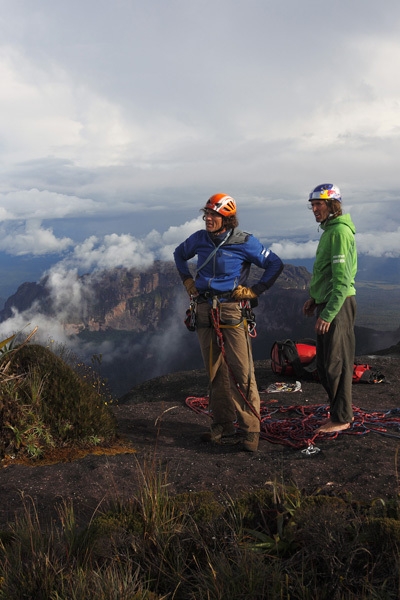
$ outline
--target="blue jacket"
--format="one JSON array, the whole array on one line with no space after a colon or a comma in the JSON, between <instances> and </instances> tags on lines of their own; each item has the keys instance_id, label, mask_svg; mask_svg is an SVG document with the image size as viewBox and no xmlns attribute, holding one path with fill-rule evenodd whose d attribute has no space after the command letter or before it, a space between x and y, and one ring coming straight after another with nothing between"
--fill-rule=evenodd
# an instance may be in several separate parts
<instances>
[{"instance_id":1,"label":"blue jacket","mask_svg":"<svg viewBox=\"0 0 400 600\"><path fill-rule=\"evenodd\" d=\"M192 277L188 264L188 261L197 255L197 271L195 277L196 288L200 294L208 291L217 294L231 292L239 285L246 286L251 264L253 264L265 270L259 282L252 286L253 291L258 295L270 288L283 270L283 264L279 257L261 244L259 240L252 235L236 228L222 234L213 236L205 230L200 230L194 233L175 249L174 258L179 273L183 281ZM226 236L229 236L203 268L202 267L212 252L216 249Z\"/></svg>"}]
</instances>

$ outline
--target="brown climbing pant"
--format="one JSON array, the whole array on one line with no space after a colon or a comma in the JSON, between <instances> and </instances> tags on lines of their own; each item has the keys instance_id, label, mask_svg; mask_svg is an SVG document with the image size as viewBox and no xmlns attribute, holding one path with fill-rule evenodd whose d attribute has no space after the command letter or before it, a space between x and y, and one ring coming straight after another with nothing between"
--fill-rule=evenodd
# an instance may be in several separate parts
<instances>
[{"instance_id":1,"label":"brown climbing pant","mask_svg":"<svg viewBox=\"0 0 400 600\"><path fill-rule=\"evenodd\" d=\"M260 399L255 378L251 346L251 341L248 334L246 321L243 321L240 304L236 302L228 302L219 304L221 328L224 342L225 360L217 341L217 336L210 315L211 306L206 302L197 304L197 332L205 367L209 375L210 387L209 393L210 397L209 405L213 415L213 424L219 424L233 423L237 419L239 427L246 432L260 432ZM239 393L237 383L246 399Z\"/></svg>"}]
</instances>

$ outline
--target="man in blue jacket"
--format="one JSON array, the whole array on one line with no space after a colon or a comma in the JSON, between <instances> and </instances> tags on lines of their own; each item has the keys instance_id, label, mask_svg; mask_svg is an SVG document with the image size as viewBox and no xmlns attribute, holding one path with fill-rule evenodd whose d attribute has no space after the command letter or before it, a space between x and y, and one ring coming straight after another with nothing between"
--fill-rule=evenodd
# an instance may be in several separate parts
<instances>
[{"instance_id":1,"label":"man in blue jacket","mask_svg":"<svg viewBox=\"0 0 400 600\"><path fill-rule=\"evenodd\" d=\"M244 450L255 452L258 447L260 427L260 400L255 379L253 361L246 312L259 295L271 287L283 270L283 264L279 257L265 247L254 236L238 229L235 200L226 194L218 193L210 197L203 209L205 229L197 231L176 248L174 254L176 266L189 296L196 301L196 328L203 358L210 382L209 396L213 419L210 431L203 436L203 440L223 444L241 443ZM249 288L247 284L251 263L263 269L262 278ZM188 261L197 256L197 267L194 277L189 269ZM240 431L238 436L234 424L237 419Z\"/></svg>"}]
</instances>

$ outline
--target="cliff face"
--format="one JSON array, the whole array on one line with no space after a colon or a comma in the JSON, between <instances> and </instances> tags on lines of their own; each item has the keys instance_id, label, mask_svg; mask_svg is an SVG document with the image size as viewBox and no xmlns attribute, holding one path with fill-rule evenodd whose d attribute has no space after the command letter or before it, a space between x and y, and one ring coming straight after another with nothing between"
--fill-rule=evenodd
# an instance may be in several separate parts
<instances>
[{"instance_id":1,"label":"cliff face","mask_svg":"<svg viewBox=\"0 0 400 600\"><path fill-rule=\"evenodd\" d=\"M88 313L87 317L84 321L84 327L91 331L105 331L110 329L141 332L158 329L165 312L173 302L180 281L175 269L172 264L157 263L149 271L141 273L134 270L118 269L111 272L104 272L92 285L92 301L87 309Z\"/></svg>"},{"instance_id":2,"label":"cliff face","mask_svg":"<svg viewBox=\"0 0 400 600\"><path fill-rule=\"evenodd\" d=\"M78 333L84 330L95 332L114 330L140 332L155 331L163 327L163 324L174 309L179 298L183 306L186 301L185 291L173 263L157 262L144 273L134 269L116 269L89 276L77 277L76 284L79 288L79 299L74 298L73 290L69 296L65 294L62 303L56 289L52 290L48 277L37 283L25 283L18 288L17 292L6 301L4 309L0 313L0 322L10 318L15 310L22 312L28 310L34 305L36 311L52 317L58 317L68 333ZM271 329L282 329L282 325L289 320L291 324L300 316L299 307L306 293L310 275L304 268L287 265L275 285L261 297L256 317ZM259 269L254 269L251 274L251 279L256 280L260 275Z\"/></svg>"},{"instance_id":3,"label":"cliff face","mask_svg":"<svg viewBox=\"0 0 400 600\"><path fill-rule=\"evenodd\" d=\"M72 286L80 289L78 294L71 289L70 295L65 289L61 295L47 277L38 283L25 283L20 286L15 294L6 301L4 308L0 313L0 323L11 317L15 311L22 312L30 309L52 317L59 318L68 333L77 333L83 330L94 331L105 331L110 329L140 332L157 329L165 311L173 303L180 281L173 263L155 263L152 268L145 272L140 272L135 269L116 269L96 274L77 277Z\"/></svg>"}]
</instances>

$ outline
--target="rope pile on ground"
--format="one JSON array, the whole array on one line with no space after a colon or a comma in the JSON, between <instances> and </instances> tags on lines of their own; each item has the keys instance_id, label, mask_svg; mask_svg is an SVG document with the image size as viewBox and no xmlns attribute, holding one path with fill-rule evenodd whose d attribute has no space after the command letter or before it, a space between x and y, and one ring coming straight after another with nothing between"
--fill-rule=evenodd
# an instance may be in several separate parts
<instances>
[{"instance_id":1,"label":"rope pile on ground","mask_svg":"<svg viewBox=\"0 0 400 600\"><path fill-rule=\"evenodd\" d=\"M277 400L262 401L260 413L261 421L260 438L267 440L271 443L285 445L297 449L313 447L317 439L335 439L339 434L352 435L363 435L373 432L383 435L400 439L400 409L380 410L369 411L353 406L354 421L349 429L343 431L331 433L321 433L316 430L329 418L329 405L325 404L301 406L303 405L276 406ZM212 416L208 406L208 397L186 397L186 405L197 413Z\"/></svg>"}]
</instances>

